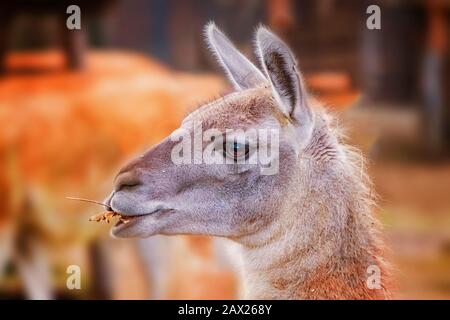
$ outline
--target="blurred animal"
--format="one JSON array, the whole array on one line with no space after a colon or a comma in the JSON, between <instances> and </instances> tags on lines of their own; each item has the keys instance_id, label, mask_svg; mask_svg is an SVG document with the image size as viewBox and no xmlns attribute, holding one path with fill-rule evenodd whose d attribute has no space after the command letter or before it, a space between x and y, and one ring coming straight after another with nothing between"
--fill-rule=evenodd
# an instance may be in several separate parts
<instances>
[{"instance_id":1,"label":"blurred animal","mask_svg":"<svg viewBox=\"0 0 450 320\"><path fill-rule=\"evenodd\" d=\"M58 297L109 298L128 298L171 297L165 287L158 291L158 281L166 284L165 278L174 279L173 272L191 278L194 262L197 274L208 275L209 282L218 283L230 276L210 267L214 264L212 252L202 252L201 263L197 262L199 241L208 244L209 240L204 238L195 242L185 241L184 237L167 239L161 244L155 239L145 239L150 246L141 250L145 255L142 260L136 242L115 240L105 236L104 226L90 224L87 217L96 212L97 207L67 200L65 196L103 197L109 190L110 180L123 162L143 148L153 145L176 128L186 113L186 109L214 96L225 90L225 82L215 75L175 72L150 57L129 52L107 51L89 51L86 55L86 68L81 72L72 72L66 69L64 55L58 51L11 53L7 58L9 74L0 80L0 293L3 297L22 297L32 299L46 299ZM65 283L67 265L78 264L82 271L82 290L68 290ZM158 265L164 261L172 261L166 254L174 255L178 249L183 250L184 260L193 262L172 270L166 266L162 269L164 275L160 276ZM170 284L170 289L181 297L193 284L184 282ZM203 292L189 297L208 298ZM17 70L34 70L29 75ZM145 265L151 275L147 278ZM232 298L231 294L219 297ZM150 263L141 266L143 260Z\"/></svg>"},{"instance_id":2,"label":"blurred animal","mask_svg":"<svg viewBox=\"0 0 450 320\"><path fill-rule=\"evenodd\" d=\"M212 23L205 28L209 45L237 91L201 107L184 119L180 128L157 145L121 169L116 178L113 191L105 203L130 221L118 224L110 230L115 237L148 237L154 235L196 234L225 237L239 244L243 270L244 294L246 298L269 299L382 299L390 297L388 268L384 259L378 224L372 213L373 197L360 153L345 144L334 121L308 93L292 53L285 43L263 26L256 30L256 50L262 66L262 72L237 50L220 30ZM218 141L217 155L229 162L210 164L201 162L174 164L173 153L179 146L179 134L183 132L195 140L197 123L201 123L204 130L213 129L223 134L223 141ZM274 174L262 174L263 164L259 159L254 163L238 160L254 156L261 145L250 138L241 140L227 133L227 129L265 129L279 131L279 147L270 157L270 165L278 163L278 172Z\"/></svg>"}]
</instances>

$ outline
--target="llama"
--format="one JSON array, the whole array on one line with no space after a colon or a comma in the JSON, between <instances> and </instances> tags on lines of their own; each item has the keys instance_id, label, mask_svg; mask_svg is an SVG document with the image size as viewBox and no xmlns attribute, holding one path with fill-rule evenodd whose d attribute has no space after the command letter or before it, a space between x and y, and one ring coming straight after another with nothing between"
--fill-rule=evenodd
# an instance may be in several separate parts
<instances>
[{"instance_id":1,"label":"llama","mask_svg":"<svg viewBox=\"0 0 450 320\"><path fill-rule=\"evenodd\" d=\"M147 237L158 234L165 235L192 234L225 237L237 243L241 254L244 297L256 299L384 299L390 297L388 268L384 258L378 223L372 214L373 198L368 177L363 168L360 153L345 144L333 120L313 97L308 94L292 53L285 43L263 26L256 30L256 51L262 66L262 72L237 50L228 39L214 24L206 25L205 31L209 46L235 88L235 92L198 108L184 119L180 128L160 143L122 168L116 177L113 192L104 202L123 218L110 230L114 237ZM251 141L237 141L236 137L226 135L221 143L224 147L218 155L233 161L220 164L209 164L201 162L174 164L173 153L180 143L174 136L181 131L186 132L192 137L196 135L194 128L196 122L201 122L204 129L213 129L223 134L228 128L247 130L254 128L274 129L279 133L278 152L271 154L270 164L278 163L277 174L262 174L262 161L251 163L236 160L261 146ZM372 269L378 277L373 286L370 281Z\"/></svg>"}]
</instances>

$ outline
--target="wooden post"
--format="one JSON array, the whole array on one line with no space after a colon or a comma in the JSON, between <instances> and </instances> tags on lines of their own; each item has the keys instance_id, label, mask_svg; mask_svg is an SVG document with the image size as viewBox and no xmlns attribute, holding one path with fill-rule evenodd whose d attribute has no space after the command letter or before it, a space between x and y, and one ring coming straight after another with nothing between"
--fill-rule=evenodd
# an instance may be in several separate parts
<instances>
[{"instance_id":1,"label":"wooden post","mask_svg":"<svg viewBox=\"0 0 450 320\"><path fill-rule=\"evenodd\" d=\"M423 79L423 92L425 120L425 140L428 151L432 154L437 154L442 150L444 130L444 96L443 85L444 73L443 75L445 55L447 50L447 32L445 16L445 8L443 2L436 0L427 0L426 5L428 30L427 31L427 47L424 59L422 81Z\"/></svg>"},{"instance_id":2,"label":"wooden post","mask_svg":"<svg viewBox=\"0 0 450 320\"><path fill-rule=\"evenodd\" d=\"M12 19L11 15L3 14L1 15L0 16L0 75L4 74L6 70L6 58L9 46L9 41L12 22L13 19Z\"/></svg>"},{"instance_id":3,"label":"wooden post","mask_svg":"<svg viewBox=\"0 0 450 320\"><path fill-rule=\"evenodd\" d=\"M86 40L86 35L84 29L78 30L69 30L66 25L66 16L61 16L60 20L61 36L61 40L66 59L66 64L69 69L76 70L83 69L85 65L85 53L87 45Z\"/></svg>"}]
</instances>

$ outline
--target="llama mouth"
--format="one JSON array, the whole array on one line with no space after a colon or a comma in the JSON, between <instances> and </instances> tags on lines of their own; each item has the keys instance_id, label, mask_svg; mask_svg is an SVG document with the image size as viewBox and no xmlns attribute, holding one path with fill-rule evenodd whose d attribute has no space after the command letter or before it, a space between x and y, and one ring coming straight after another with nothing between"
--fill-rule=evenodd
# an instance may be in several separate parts
<instances>
[{"instance_id":1,"label":"llama mouth","mask_svg":"<svg viewBox=\"0 0 450 320\"><path fill-rule=\"evenodd\" d=\"M120 215L119 219L115 224L113 227L113 228L117 228L122 226L126 227L125 226L140 218L142 218L150 214L145 214L147 215L133 216L126 216Z\"/></svg>"},{"instance_id":2,"label":"llama mouth","mask_svg":"<svg viewBox=\"0 0 450 320\"><path fill-rule=\"evenodd\" d=\"M121 225L125 225L129 223L138 217L140 216L126 216L120 215L119 219L114 226L115 227L117 227Z\"/></svg>"},{"instance_id":3,"label":"llama mouth","mask_svg":"<svg viewBox=\"0 0 450 320\"><path fill-rule=\"evenodd\" d=\"M139 218L154 214L165 209L160 208L157 208L157 209L149 213L137 215L130 215L122 213L117 212L110 210L94 215L89 218L89 221L102 222L110 223L112 219L118 218L118 220L115 225L116 226L124 225L130 223L130 222Z\"/></svg>"},{"instance_id":4,"label":"llama mouth","mask_svg":"<svg viewBox=\"0 0 450 320\"><path fill-rule=\"evenodd\" d=\"M112 236L117 237L122 237L123 233L130 234L134 234L133 230L139 230L144 223L145 225L144 220L149 219L156 219L159 215L173 210L169 209L159 208L154 211L150 213L139 215L126 215L120 214L120 217L116 224L111 228L111 232Z\"/></svg>"}]
</instances>

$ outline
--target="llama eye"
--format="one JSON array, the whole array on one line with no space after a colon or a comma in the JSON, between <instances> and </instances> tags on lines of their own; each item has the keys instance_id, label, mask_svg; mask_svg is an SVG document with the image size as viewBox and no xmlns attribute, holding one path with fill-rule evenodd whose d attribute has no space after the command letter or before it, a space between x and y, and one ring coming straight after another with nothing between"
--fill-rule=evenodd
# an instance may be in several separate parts
<instances>
[{"instance_id":1,"label":"llama eye","mask_svg":"<svg viewBox=\"0 0 450 320\"><path fill-rule=\"evenodd\" d=\"M223 151L224 157L226 157L232 159L236 162L243 159L248 159L249 151L249 146L250 145L241 143L235 141L233 142L225 142L223 146Z\"/></svg>"}]
</instances>

